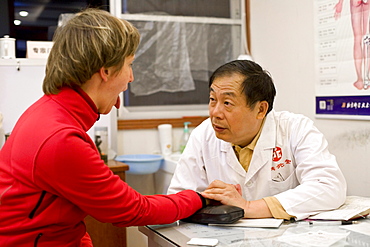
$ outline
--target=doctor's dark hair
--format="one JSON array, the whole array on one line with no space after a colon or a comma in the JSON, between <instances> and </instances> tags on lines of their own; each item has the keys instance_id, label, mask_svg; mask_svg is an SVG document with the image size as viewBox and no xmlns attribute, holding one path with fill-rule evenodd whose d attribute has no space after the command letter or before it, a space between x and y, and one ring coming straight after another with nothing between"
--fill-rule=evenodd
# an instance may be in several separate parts
<instances>
[{"instance_id":1,"label":"doctor's dark hair","mask_svg":"<svg viewBox=\"0 0 370 247\"><path fill-rule=\"evenodd\" d=\"M276 96L276 91L274 86L273 81L270 75L267 71L263 70L261 66L254 62L249 60L236 60L225 64L216 69L211 76L209 80L209 88L215 79L226 76L231 76L235 74L238 74L244 77L244 80L241 85L242 91L246 96L247 106L253 109L256 103L260 101L268 101L268 109L266 114L270 112L273 108L274 97Z\"/></svg>"},{"instance_id":2,"label":"doctor's dark hair","mask_svg":"<svg viewBox=\"0 0 370 247\"><path fill-rule=\"evenodd\" d=\"M62 87L76 88L80 87L102 68L113 68L113 75L120 72L127 57L135 54L140 40L140 35L137 29L133 25L126 21L113 16L108 12L104 10L92 8L88 8L78 13L63 25L58 27L53 38L53 46L49 55L46 67L46 72L43 84L43 90L45 94L57 94Z\"/></svg>"}]
</instances>

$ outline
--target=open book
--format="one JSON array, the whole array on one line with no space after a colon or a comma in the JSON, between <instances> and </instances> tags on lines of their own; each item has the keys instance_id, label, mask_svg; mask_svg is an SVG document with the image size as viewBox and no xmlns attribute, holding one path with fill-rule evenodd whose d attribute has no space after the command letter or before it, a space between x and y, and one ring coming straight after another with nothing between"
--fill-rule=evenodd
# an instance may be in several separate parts
<instances>
[{"instance_id":1,"label":"open book","mask_svg":"<svg viewBox=\"0 0 370 247\"><path fill-rule=\"evenodd\" d=\"M370 198L357 196L347 196L346 200L344 204L338 208L333 210L323 212L309 217L309 219L322 220L349 220L364 217L370 213Z\"/></svg>"}]
</instances>

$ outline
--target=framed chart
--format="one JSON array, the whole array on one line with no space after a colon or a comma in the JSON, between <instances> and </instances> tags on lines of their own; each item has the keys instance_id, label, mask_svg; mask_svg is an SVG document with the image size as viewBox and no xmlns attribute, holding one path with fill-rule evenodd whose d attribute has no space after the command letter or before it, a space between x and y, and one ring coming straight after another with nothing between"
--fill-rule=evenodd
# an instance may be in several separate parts
<instances>
[{"instance_id":1,"label":"framed chart","mask_svg":"<svg viewBox=\"0 0 370 247\"><path fill-rule=\"evenodd\" d=\"M314 0L315 26L315 34L316 96L316 118L365 119L370 119L370 42L369 19L370 2L366 0Z\"/></svg>"}]
</instances>

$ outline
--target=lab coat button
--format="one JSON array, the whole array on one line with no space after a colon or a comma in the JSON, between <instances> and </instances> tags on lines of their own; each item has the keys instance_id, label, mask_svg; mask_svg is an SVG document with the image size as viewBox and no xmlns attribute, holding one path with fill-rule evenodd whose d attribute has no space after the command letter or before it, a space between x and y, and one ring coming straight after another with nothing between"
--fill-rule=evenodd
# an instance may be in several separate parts
<instances>
[{"instance_id":1,"label":"lab coat button","mask_svg":"<svg viewBox=\"0 0 370 247\"><path fill-rule=\"evenodd\" d=\"M251 187L253 184L253 182L252 181L248 181L246 184L247 187Z\"/></svg>"}]
</instances>

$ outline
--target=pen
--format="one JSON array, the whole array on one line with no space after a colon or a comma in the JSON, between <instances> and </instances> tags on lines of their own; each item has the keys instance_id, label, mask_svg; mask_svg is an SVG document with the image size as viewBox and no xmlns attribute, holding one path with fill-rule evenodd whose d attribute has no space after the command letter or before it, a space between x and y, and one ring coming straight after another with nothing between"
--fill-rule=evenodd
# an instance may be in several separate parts
<instances>
[{"instance_id":1,"label":"pen","mask_svg":"<svg viewBox=\"0 0 370 247\"><path fill-rule=\"evenodd\" d=\"M358 222L359 221L355 221L349 220L348 221L342 220L334 220L330 221L314 220L304 220L297 223L302 224L306 224L310 226L320 225L323 226L327 226L342 225L346 225L357 224Z\"/></svg>"},{"instance_id":2,"label":"pen","mask_svg":"<svg viewBox=\"0 0 370 247\"><path fill-rule=\"evenodd\" d=\"M347 220L349 221L341 221L341 225L347 225L360 223L357 221Z\"/></svg>"}]
</instances>

